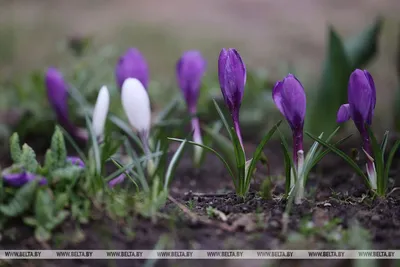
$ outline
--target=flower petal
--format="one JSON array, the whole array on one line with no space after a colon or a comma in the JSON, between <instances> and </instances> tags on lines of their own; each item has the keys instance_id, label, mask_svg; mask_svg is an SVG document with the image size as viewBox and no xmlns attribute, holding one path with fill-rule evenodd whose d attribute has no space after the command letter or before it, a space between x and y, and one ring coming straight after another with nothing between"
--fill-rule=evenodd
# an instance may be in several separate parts
<instances>
[{"instance_id":1,"label":"flower petal","mask_svg":"<svg viewBox=\"0 0 400 267\"><path fill-rule=\"evenodd\" d=\"M135 78L139 80L143 85L146 89L148 87L149 79L149 70L147 62L145 58L140 51L136 48L129 48L125 53L125 54L121 56L117 64L115 73L118 86L120 89L123 85L124 81L128 78Z\"/></svg>"},{"instance_id":2,"label":"flower petal","mask_svg":"<svg viewBox=\"0 0 400 267\"><path fill-rule=\"evenodd\" d=\"M3 173L3 178L5 183L11 186L15 187L19 187L37 178L38 176L28 172L24 172L20 173ZM40 177L39 184L42 185L47 184L47 179L43 177Z\"/></svg>"},{"instance_id":3,"label":"flower petal","mask_svg":"<svg viewBox=\"0 0 400 267\"><path fill-rule=\"evenodd\" d=\"M130 123L132 127L136 129L142 133L148 133L150 129L151 117L150 102L148 94L146 90L138 79L134 78L127 78L123 84L121 93L122 105Z\"/></svg>"},{"instance_id":4,"label":"flower petal","mask_svg":"<svg viewBox=\"0 0 400 267\"><path fill-rule=\"evenodd\" d=\"M199 91L201 86L201 80L205 72L206 68L206 62L199 51L193 50L184 52L179 60L176 65L176 73L178 84L183 94L189 109L192 113L196 113L196 107L199 95Z\"/></svg>"},{"instance_id":5,"label":"flower petal","mask_svg":"<svg viewBox=\"0 0 400 267\"><path fill-rule=\"evenodd\" d=\"M121 183L125 180L126 176L123 172L122 174L121 174L115 178L109 181L108 184L109 187L112 188L117 185Z\"/></svg>"},{"instance_id":6,"label":"flower petal","mask_svg":"<svg viewBox=\"0 0 400 267\"><path fill-rule=\"evenodd\" d=\"M108 90L106 86L104 86L100 89L94 109L93 114L93 127L94 133L98 138L102 136L104 132L104 128L106 120L109 107L110 99L109 91Z\"/></svg>"},{"instance_id":7,"label":"flower petal","mask_svg":"<svg viewBox=\"0 0 400 267\"><path fill-rule=\"evenodd\" d=\"M246 68L244 63L241 57L235 49L231 48L229 49L222 49L220 53L218 64L218 73L221 91L224 97L225 102L229 109L231 113L237 113L240 108L243 96L246 79Z\"/></svg>"},{"instance_id":8,"label":"flower petal","mask_svg":"<svg viewBox=\"0 0 400 267\"><path fill-rule=\"evenodd\" d=\"M283 110L282 103L282 98L281 94L282 86L282 81L277 81L275 85L272 92L272 97L275 104L279 110L282 114L283 116L285 115Z\"/></svg>"},{"instance_id":9,"label":"flower petal","mask_svg":"<svg viewBox=\"0 0 400 267\"><path fill-rule=\"evenodd\" d=\"M350 113L350 108L349 104L345 104L341 105L337 113L337 123L342 123L350 119L351 118Z\"/></svg>"},{"instance_id":10,"label":"flower petal","mask_svg":"<svg viewBox=\"0 0 400 267\"><path fill-rule=\"evenodd\" d=\"M80 166L80 167L84 168L85 166L85 165L81 158L74 156L68 156L67 159L67 161L74 165Z\"/></svg>"}]
</instances>

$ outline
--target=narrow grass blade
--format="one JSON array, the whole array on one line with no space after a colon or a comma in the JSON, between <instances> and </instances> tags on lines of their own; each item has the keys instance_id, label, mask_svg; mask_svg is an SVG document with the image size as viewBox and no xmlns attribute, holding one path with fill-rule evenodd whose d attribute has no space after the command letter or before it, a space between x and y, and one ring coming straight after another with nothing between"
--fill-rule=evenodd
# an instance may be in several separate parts
<instances>
[{"instance_id":1,"label":"narrow grass blade","mask_svg":"<svg viewBox=\"0 0 400 267\"><path fill-rule=\"evenodd\" d=\"M383 187L385 191L386 192L388 181L390 168L392 164L392 162L397 151L400 145L400 140L397 140L390 151L386 164L385 168L384 177L383 175L384 179Z\"/></svg>"},{"instance_id":2,"label":"narrow grass blade","mask_svg":"<svg viewBox=\"0 0 400 267\"><path fill-rule=\"evenodd\" d=\"M295 165L289 151L290 151L288 145L284 136L278 129L279 135L280 133L281 141L282 145L284 149L284 153L286 150L286 152L289 156L290 164L292 167L294 173L294 177L297 177L297 166L295 166Z\"/></svg>"},{"instance_id":3,"label":"narrow grass blade","mask_svg":"<svg viewBox=\"0 0 400 267\"><path fill-rule=\"evenodd\" d=\"M308 174L315 165L331 151L329 148L328 148L323 151L319 151L314 159L311 164L308 165L308 169L305 173L305 174L307 178ZM343 143L353 135L350 135L340 140L333 145L336 146Z\"/></svg>"},{"instance_id":4,"label":"narrow grass blade","mask_svg":"<svg viewBox=\"0 0 400 267\"><path fill-rule=\"evenodd\" d=\"M263 149L264 147L271 138L282 122L283 121L279 121L264 137L260 143L257 147L255 151L246 175L246 188L250 184L251 178L255 169L256 165L262 154Z\"/></svg>"},{"instance_id":5,"label":"narrow grass blade","mask_svg":"<svg viewBox=\"0 0 400 267\"><path fill-rule=\"evenodd\" d=\"M319 143L323 146L330 149L333 152L339 156L349 164L349 166L351 166L355 172L365 180L368 186L369 187L370 187L370 183L368 178L364 173L360 167L347 155L342 151L338 149L332 145L307 132L305 133L311 138Z\"/></svg>"},{"instance_id":6,"label":"narrow grass blade","mask_svg":"<svg viewBox=\"0 0 400 267\"><path fill-rule=\"evenodd\" d=\"M245 170L246 160L245 153L243 150L242 146L236 133L234 129L235 128L231 128L231 136L233 137L232 141L235 153L236 162L237 174L237 178L239 187L235 189L238 193L238 194L243 196L247 192L247 188L245 186Z\"/></svg>"},{"instance_id":7,"label":"narrow grass blade","mask_svg":"<svg viewBox=\"0 0 400 267\"><path fill-rule=\"evenodd\" d=\"M180 97L176 97L160 112L159 113L155 120L155 124L157 124L157 125L167 119L172 113L176 111L179 106L180 101Z\"/></svg>"},{"instance_id":8,"label":"narrow grass blade","mask_svg":"<svg viewBox=\"0 0 400 267\"><path fill-rule=\"evenodd\" d=\"M139 187L135 180L129 174L129 172L132 172L134 175L135 173L131 168L128 172L127 169L118 174L113 177L109 178L111 175L105 179L108 182L115 177L121 174L125 171L126 176L132 181L136 188L136 191L139 192ZM116 165L119 169L123 169L124 167L119 163L116 160L112 159L111 159L115 166Z\"/></svg>"},{"instance_id":9,"label":"narrow grass blade","mask_svg":"<svg viewBox=\"0 0 400 267\"><path fill-rule=\"evenodd\" d=\"M370 155L374 160L376 172L377 178L376 176L377 182L377 191L379 195L383 195L385 191L384 187L384 176L383 178L384 170L384 158L383 151L381 151L381 147L378 142L369 125L366 125L367 129L369 135L373 153L373 155Z\"/></svg>"},{"instance_id":10,"label":"narrow grass blade","mask_svg":"<svg viewBox=\"0 0 400 267\"><path fill-rule=\"evenodd\" d=\"M216 147L228 162L232 170L236 170L236 163L235 152L231 141L223 135L213 129L204 126L203 129L213 140Z\"/></svg>"},{"instance_id":11,"label":"narrow grass blade","mask_svg":"<svg viewBox=\"0 0 400 267\"><path fill-rule=\"evenodd\" d=\"M221 155L216 151L210 147L200 144L191 141L187 141L188 144L199 146L215 154L222 162L225 166L228 171L234 182L235 188L237 188L236 179L236 178L229 165ZM186 141L184 139L172 138L168 138L169 140L178 142L182 142Z\"/></svg>"},{"instance_id":12,"label":"narrow grass blade","mask_svg":"<svg viewBox=\"0 0 400 267\"><path fill-rule=\"evenodd\" d=\"M213 99L214 104L217 111L227 131L229 135L231 140L233 140L233 137L231 133L231 128L228 123L222 111L218 105L215 99Z\"/></svg>"},{"instance_id":13,"label":"narrow grass blade","mask_svg":"<svg viewBox=\"0 0 400 267\"><path fill-rule=\"evenodd\" d=\"M388 139L389 135L389 131L385 131L382 142L381 143L380 147L382 152L382 156L384 157L384 154L386 150Z\"/></svg>"},{"instance_id":14,"label":"narrow grass blade","mask_svg":"<svg viewBox=\"0 0 400 267\"><path fill-rule=\"evenodd\" d=\"M111 122L122 130L130 137L131 137L134 142L143 150L143 146L141 141L139 137L135 134L134 133L129 125L122 120L116 116L110 113L109 113L108 117Z\"/></svg>"},{"instance_id":15,"label":"narrow grass blade","mask_svg":"<svg viewBox=\"0 0 400 267\"><path fill-rule=\"evenodd\" d=\"M86 163L87 161L87 159L84 153L79 147L72 137L71 136L64 128L59 125L58 126L61 130L63 133L63 134L68 141L72 146L77 153L80 159Z\"/></svg>"},{"instance_id":16,"label":"narrow grass blade","mask_svg":"<svg viewBox=\"0 0 400 267\"><path fill-rule=\"evenodd\" d=\"M282 148L284 156L285 175L285 194L287 198L289 195L290 190L291 174L291 169L293 168L291 159L289 153L286 149L285 146L281 143Z\"/></svg>"},{"instance_id":17,"label":"narrow grass blade","mask_svg":"<svg viewBox=\"0 0 400 267\"><path fill-rule=\"evenodd\" d=\"M124 144L128 154L132 159L135 164L137 170L139 182L140 182L142 187L145 192L149 192L150 189L147 181L145 176L143 167L140 161L139 159L138 161L138 156L130 144L128 140L125 140Z\"/></svg>"},{"instance_id":18,"label":"narrow grass blade","mask_svg":"<svg viewBox=\"0 0 400 267\"><path fill-rule=\"evenodd\" d=\"M173 175L174 175L175 170L180 160L186 144L187 140L184 140L180 145L172 158L167 170L164 183L164 189L167 190Z\"/></svg>"},{"instance_id":19,"label":"narrow grass blade","mask_svg":"<svg viewBox=\"0 0 400 267\"><path fill-rule=\"evenodd\" d=\"M99 146L98 144L96 135L94 133L92 126L92 124L89 118L88 114L85 114L85 117L88 130L90 138L92 144L93 154L94 152L95 166L96 174L98 177L101 173L101 159Z\"/></svg>"}]
</instances>

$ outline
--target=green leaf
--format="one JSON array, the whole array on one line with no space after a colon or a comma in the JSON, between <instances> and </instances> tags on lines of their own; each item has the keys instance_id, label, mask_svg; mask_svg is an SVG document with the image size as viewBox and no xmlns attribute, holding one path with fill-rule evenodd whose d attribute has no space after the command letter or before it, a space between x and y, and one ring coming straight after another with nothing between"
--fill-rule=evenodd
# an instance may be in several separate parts
<instances>
[{"instance_id":1,"label":"green leaf","mask_svg":"<svg viewBox=\"0 0 400 267\"><path fill-rule=\"evenodd\" d=\"M132 138L132 139L138 147L139 146L143 151L143 146L141 141L137 135L135 134L134 133L129 125L122 120L116 116L110 113L108 116L109 120L113 123L119 128L125 132L128 136Z\"/></svg>"},{"instance_id":2,"label":"green leaf","mask_svg":"<svg viewBox=\"0 0 400 267\"><path fill-rule=\"evenodd\" d=\"M347 86L349 77L353 69L353 67L349 61L342 42L339 36L331 25L329 31L327 54L325 59L322 79L316 93L314 103L311 107L311 112L308 113L309 117L306 121L306 128L313 133L330 132L336 127L336 115L339 107L343 104L347 102Z\"/></svg>"},{"instance_id":3,"label":"green leaf","mask_svg":"<svg viewBox=\"0 0 400 267\"><path fill-rule=\"evenodd\" d=\"M68 203L69 199L69 194L67 193L58 193L55 198L55 211L59 211L65 208L65 207Z\"/></svg>"},{"instance_id":4,"label":"green leaf","mask_svg":"<svg viewBox=\"0 0 400 267\"><path fill-rule=\"evenodd\" d=\"M165 176L164 189L167 190L171 180L175 172L177 166L182 156L183 151L187 141L186 140L182 142L173 156L169 165Z\"/></svg>"},{"instance_id":5,"label":"green leaf","mask_svg":"<svg viewBox=\"0 0 400 267\"><path fill-rule=\"evenodd\" d=\"M231 131L232 141L235 153L236 163L237 172L237 176L236 178L238 182L239 187L236 188L236 191L239 196L244 196L247 192L245 177L246 173L245 174L246 168L246 160L245 153L234 128L232 126Z\"/></svg>"},{"instance_id":6,"label":"green leaf","mask_svg":"<svg viewBox=\"0 0 400 267\"><path fill-rule=\"evenodd\" d=\"M205 126L203 126L204 131L214 140L213 144L217 147L218 151L222 154L224 158L228 163L231 169L236 171L236 161L235 152L231 141L223 135ZM203 144L209 146L211 145Z\"/></svg>"},{"instance_id":7,"label":"green leaf","mask_svg":"<svg viewBox=\"0 0 400 267\"><path fill-rule=\"evenodd\" d=\"M31 205L34 199L34 198L38 184L38 181L35 180L27 183L18 190L13 198L9 203L4 205L0 205L0 212L4 214L5 216L10 217L16 217L20 215L30 208Z\"/></svg>"},{"instance_id":8,"label":"green leaf","mask_svg":"<svg viewBox=\"0 0 400 267\"><path fill-rule=\"evenodd\" d=\"M221 155L216 151L210 147L200 144L191 141L187 141L188 144L199 146L215 154L222 162L225 166L225 167L228 171L234 182L235 188L237 188L236 179L229 165ZM184 142L186 140L175 138L168 138L169 140L174 141L180 142Z\"/></svg>"},{"instance_id":9,"label":"green leaf","mask_svg":"<svg viewBox=\"0 0 400 267\"><path fill-rule=\"evenodd\" d=\"M94 178L100 175L101 173L101 159L99 145L97 141L97 138L93 130L92 124L89 118L88 114L86 114L85 117L86 121L86 125L88 129L89 135L90 138L93 151L95 168Z\"/></svg>"},{"instance_id":10,"label":"green leaf","mask_svg":"<svg viewBox=\"0 0 400 267\"><path fill-rule=\"evenodd\" d=\"M44 167L47 171L51 172L55 167L55 156L54 158L53 153L49 148L46 152L45 156Z\"/></svg>"},{"instance_id":11,"label":"green leaf","mask_svg":"<svg viewBox=\"0 0 400 267\"><path fill-rule=\"evenodd\" d=\"M382 156L384 157L384 154L386 150L387 142L388 144L389 131L385 131L382 142L381 141L380 149L382 152ZM382 159L384 160L384 158Z\"/></svg>"},{"instance_id":12,"label":"green leaf","mask_svg":"<svg viewBox=\"0 0 400 267\"><path fill-rule=\"evenodd\" d=\"M51 196L49 190L45 189L39 189L36 195L35 208L35 216L36 220L41 227L45 227L47 229L45 226L47 223L53 219L53 214L54 210L53 201Z\"/></svg>"},{"instance_id":13,"label":"green leaf","mask_svg":"<svg viewBox=\"0 0 400 267\"><path fill-rule=\"evenodd\" d=\"M383 178L384 180L383 187L385 191L386 192L389 176L390 169L395 155L400 145L400 140L397 140L390 151L386 164Z\"/></svg>"},{"instance_id":14,"label":"green leaf","mask_svg":"<svg viewBox=\"0 0 400 267\"><path fill-rule=\"evenodd\" d=\"M79 166L76 165L72 165L67 167L54 170L51 175L53 179L58 180L56 181L63 180L74 180L78 178L83 173L83 169Z\"/></svg>"},{"instance_id":15,"label":"green leaf","mask_svg":"<svg viewBox=\"0 0 400 267\"><path fill-rule=\"evenodd\" d=\"M347 155L342 151L338 149L332 145L318 138L307 132L306 134L315 141L316 141L322 145L323 146L330 149L333 152L339 156L349 164L357 174L363 178L367 184L369 188L370 187L370 183L368 178L364 173L360 167L358 166L356 162L355 162Z\"/></svg>"},{"instance_id":16,"label":"green leaf","mask_svg":"<svg viewBox=\"0 0 400 267\"><path fill-rule=\"evenodd\" d=\"M70 143L77 153L80 159L85 162L87 161L85 154L69 133L63 128L59 126L58 126L59 128L62 132L64 136L67 140Z\"/></svg>"},{"instance_id":17,"label":"green leaf","mask_svg":"<svg viewBox=\"0 0 400 267\"><path fill-rule=\"evenodd\" d=\"M171 101L170 102L162 111L158 113L158 115L155 120L155 124L157 124L161 123L165 120L169 118L177 109L179 106L180 101L180 97L176 97Z\"/></svg>"},{"instance_id":18,"label":"green leaf","mask_svg":"<svg viewBox=\"0 0 400 267\"><path fill-rule=\"evenodd\" d=\"M10 138L10 151L11 157L14 163L19 163L20 161L22 152L20 144L19 137L18 133L14 133Z\"/></svg>"},{"instance_id":19,"label":"green leaf","mask_svg":"<svg viewBox=\"0 0 400 267\"><path fill-rule=\"evenodd\" d=\"M217 111L227 131L231 140L233 141L233 137L231 132L231 128L228 123L222 111L218 105L216 100L214 98L213 100L214 104Z\"/></svg>"},{"instance_id":20,"label":"green leaf","mask_svg":"<svg viewBox=\"0 0 400 267\"><path fill-rule=\"evenodd\" d=\"M26 171L30 172L35 173L39 165L36 159L36 155L34 151L31 147L26 144L25 143L22 147L22 153L20 158L20 162L25 169Z\"/></svg>"},{"instance_id":21,"label":"green leaf","mask_svg":"<svg viewBox=\"0 0 400 267\"><path fill-rule=\"evenodd\" d=\"M34 217L24 217L23 220L24 224L25 224L32 227L36 227L38 224L38 223Z\"/></svg>"},{"instance_id":22,"label":"green leaf","mask_svg":"<svg viewBox=\"0 0 400 267\"><path fill-rule=\"evenodd\" d=\"M383 175L384 173L384 158L383 151L381 151L381 147L378 142L369 125L366 125L367 130L369 135L372 148L373 155L368 155L373 158L375 166L376 172L377 178L376 176L377 182L377 191L379 195L384 195L386 190L383 188L384 184L384 179Z\"/></svg>"},{"instance_id":23,"label":"green leaf","mask_svg":"<svg viewBox=\"0 0 400 267\"><path fill-rule=\"evenodd\" d=\"M65 166L66 164L67 153L63 134L59 127L56 127L51 142L51 146L50 148L52 152L54 168L61 168Z\"/></svg>"},{"instance_id":24,"label":"green leaf","mask_svg":"<svg viewBox=\"0 0 400 267\"><path fill-rule=\"evenodd\" d=\"M289 148L285 138L281 131L280 132L278 128L278 131L280 135L281 140L281 144L284 156L285 174L285 194L288 199L291 188L295 185L291 185L291 179L292 171L294 176L295 180L297 180L297 167L294 163L292 158L290 155Z\"/></svg>"},{"instance_id":25,"label":"green leaf","mask_svg":"<svg viewBox=\"0 0 400 267\"><path fill-rule=\"evenodd\" d=\"M279 121L264 137L260 143L257 147L255 151L246 175L246 187L248 187L250 183L251 179L252 176L256 166L256 164L260 158L262 154L263 149L266 144L271 138L280 125L282 121Z\"/></svg>"},{"instance_id":26,"label":"green leaf","mask_svg":"<svg viewBox=\"0 0 400 267\"><path fill-rule=\"evenodd\" d=\"M347 53L349 59L354 69L355 68L360 68L366 65L376 54L378 50L378 46L380 33L383 25L383 20L381 17L377 17L373 23L367 27L361 32L345 41L345 49Z\"/></svg>"}]
</instances>

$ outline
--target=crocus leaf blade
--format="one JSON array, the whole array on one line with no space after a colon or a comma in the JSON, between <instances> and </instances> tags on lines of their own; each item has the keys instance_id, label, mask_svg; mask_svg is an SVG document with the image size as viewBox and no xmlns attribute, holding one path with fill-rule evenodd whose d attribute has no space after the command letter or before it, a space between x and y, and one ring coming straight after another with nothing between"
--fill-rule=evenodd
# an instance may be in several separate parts
<instances>
[{"instance_id":1,"label":"crocus leaf blade","mask_svg":"<svg viewBox=\"0 0 400 267\"><path fill-rule=\"evenodd\" d=\"M256 164L260 158L264 147L271 138L278 128L282 122L283 121L279 121L264 137L260 143L257 147L255 151L246 175L246 186L248 186L251 180Z\"/></svg>"},{"instance_id":2,"label":"crocus leaf blade","mask_svg":"<svg viewBox=\"0 0 400 267\"><path fill-rule=\"evenodd\" d=\"M235 131L233 127L231 130L231 136L233 137L232 141L234 149L236 161L237 174L237 178L239 186L239 188L236 188L236 190L240 196L248 192L245 183L245 175L246 161L245 154L243 150L243 148Z\"/></svg>"},{"instance_id":3,"label":"crocus leaf blade","mask_svg":"<svg viewBox=\"0 0 400 267\"><path fill-rule=\"evenodd\" d=\"M200 144L190 141L187 141L188 144L199 146L203 148L208 150L216 155L222 162L225 166L232 178L236 189L237 185L236 177L232 171L229 165L221 155L216 151L213 148ZM172 141L181 142L185 141L184 139L172 138L167 138Z\"/></svg>"},{"instance_id":4,"label":"crocus leaf blade","mask_svg":"<svg viewBox=\"0 0 400 267\"><path fill-rule=\"evenodd\" d=\"M218 105L215 99L213 99L214 104L217 111L227 131L229 135L231 140L233 140L233 138L230 128L231 130L231 128L228 123L222 111Z\"/></svg>"},{"instance_id":5,"label":"crocus leaf blade","mask_svg":"<svg viewBox=\"0 0 400 267\"><path fill-rule=\"evenodd\" d=\"M362 31L358 34L346 40L344 44L346 52L348 55L350 61L355 68L359 68L365 65L374 57L378 50L379 37L383 24L383 20L381 17L377 17L373 23L369 25Z\"/></svg>"},{"instance_id":6,"label":"crocus leaf blade","mask_svg":"<svg viewBox=\"0 0 400 267\"><path fill-rule=\"evenodd\" d=\"M389 156L388 156L385 168L385 170L383 178L384 182L383 183L383 188L385 191L383 192L386 192L388 181L390 169L392 162L397 151L400 145L400 140L397 140L390 151Z\"/></svg>"},{"instance_id":7,"label":"crocus leaf blade","mask_svg":"<svg viewBox=\"0 0 400 267\"><path fill-rule=\"evenodd\" d=\"M383 175L384 169L384 164L383 151L381 151L381 147L378 142L372 130L368 124L366 124L366 126L370 140L372 148L373 155L370 155L374 160L376 170L377 188L378 193L381 193L383 188L384 183L383 179L384 179Z\"/></svg>"},{"instance_id":8,"label":"crocus leaf blade","mask_svg":"<svg viewBox=\"0 0 400 267\"><path fill-rule=\"evenodd\" d=\"M348 58L341 39L331 25L329 32L327 54L324 63L324 68L321 81L316 92L316 98L311 108L311 112L308 113L309 118L306 122L306 128L313 133L319 133L323 131L332 131L336 125L336 115L339 108L343 103L346 103L348 93L347 90L348 80L353 68Z\"/></svg>"},{"instance_id":9,"label":"crocus leaf blade","mask_svg":"<svg viewBox=\"0 0 400 267\"><path fill-rule=\"evenodd\" d=\"M184 140L180 145L174 154L168 167L165 178L164 185L164 189L167 190L171 180L173 176L177 166L179 163L183 153L187 140Z\"/></svg>"},{"instance_id":10,"label":"crocus leaf blade","mask_svg":"<svg viewBox=\"0 0 400 267\"><path fill-rule=\"evenodd\" d=\"M330 149L333 152L339 156L349 164L354 170L354 171L364 179L368 185L369 187L370 183L368 177L366 176L362 170L357 164L354 160L353 160L347 155L342 151L338 149L332 145L317 137L307 132L306 133L307 135L315 141L316 141L322 145L323 146Z\"/></svg>"},{"instance_id":11,"label":"crocus leaf blade","mask_svg":"<svg viewBox=\"0 0 400 267\"><path fill-rule=\"evenodd\" d=\"M228 163L231 169L236 171L236 162L235 153L234 149L232 145L232 142L223 135L217 132L216 131L205 126L203 126L203 130L215 141L213 142L218 149L219 151L224 157ZM209 144L206 145L210 146Z\"/></svg>"}]
</instances>

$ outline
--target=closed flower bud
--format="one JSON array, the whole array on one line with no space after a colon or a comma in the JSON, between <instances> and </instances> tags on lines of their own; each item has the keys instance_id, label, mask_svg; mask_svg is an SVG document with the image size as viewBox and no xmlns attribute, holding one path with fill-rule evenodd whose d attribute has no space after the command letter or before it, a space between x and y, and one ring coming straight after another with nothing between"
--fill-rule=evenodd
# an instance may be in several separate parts
<instances>
[{"instance_id":1,"label":"closed flower bud","mask_svg":"<svg viewBox=\"0 0 400 267\"><path fill-rule=\"evenodd\" d=\"M43 185L47 184L47 179L43 177L35 176L37 175L27 172L22 172L20 173L3 173L3 178L5 183L8 185L15 187L20 187L31 181L35 180L35 179L39 178L39 185Z\"/></svg>"},{"instance_id":2,"label":"closed flower bud","mask_svg":"<svg viewBox=\"0 0 400 267\"><path fill-rule=\"evenodd\" d=\"M218 63L218 74L221 91L223 95L226 104L231 114L234 123L234 127L236 132L243 147L240 130L239 123L239 112L244 92L245 85L246 81L246 68L244 63L238 52L232 48L227 49L223 48L220 53Z\"/></svg>"},{"instance_id":3,"label":"closed flower bud","mask_svg":"<svg viewBox=\"0 0 400 267\"><path fill-rule=\"evenodd\" d=\"M81 158L74 156L68 156L67 158L67 162L71 163L72 165L76 165L82 168L86 167L85 166L85 165Z\"/></svg>"},{"instance_id":4,"label":"closed flower bud","mask_svg":"<svg viewBox=\"0 0 400 267\"><path fill-rule=\"evenodd\" d=\"M150 130L151 116L150 103L148 94L146 90L138 79L134 78L127 78L123 84L121 93L122 105L125 112L132 127L136 129L140 134L147 136Z\"/></svg>"},{"instance_id":5,"label":"closed flower bud","mask_svg":"<svg viewBox=\"0 0 400 267\"><path fill-rule=\"evenodd\" d=\"M97 138L101 138L103 136L105 124L108 112L110 101L110 97L109 92L106 86L104 86L100 89L94 109L93 114L93 127L94 133Z\"/></svg>"},{"instance_id":6,"label":"closed flower bud","mask_svg":"<svg viewBox=\"0 0 400 267\"><path fill-rule=\"evenodd\" d=\"M87 140L87 132L82 129L77 127L71 123L69 116L68 105L68 86L64 79L62 74L56 68L50 67L47 71L45 77L45 84L47 91L48 100L52 108L56 112L57 119L61 126L66 130L75 138L82 140Z\"/></svg>"},{"instance_id":7,"label":"closed flower bud","mask_svg":"<svg viewBox=\"0 0 400 267\"><path fill-rule=\"evenodd\" d=\"M145 58L137 48L129 48L125 53L125 54L121 56L117 64L115 73L116 77L117 84L119 88L122 88L124 81L128 78L135 78L139 80L145 88L148 88L149 78L149 71L147 62Z\"/></svg>"},{"instance_id":8,"label":"closed flower bud","mask_svg":"<svg viewBox=\"0 0 400 267\"><path fill-rule=\"evenodd\" d=\"M303 132L304 122L306 110L306 97L304 89L302 85L298 79L293 75L289 73L282 81L278 81L275 85L272 92L274 101L277 107L288 122L292 130L293 136L293 156L296 163L298 158L298 151L303 151Z\"/></svg>"},{"instance_id":9,"label":"closed flower bud","mask_svg":"<svg viewBox=\"0 0 400 267\"><path fill-rule=\"evenodd\" d=\"M126 179L126 175L123 173L121 174L115 178L109 181L108 184L109 187L112 188L119 184L120 184Z\"/></svg>"},{"instance_id":10,"label":"closed flower bud","mask_svg":"<svg viewBox=\"0 0 400 267\"><path fill-rule=\"evenodd\" d=\"M339 109L337 115L337 122L340 123L347 121L351 118L363 138L363 149L367 154L367 171L371 184L372 188L376 189L376 172L372 156L372 149L368 132L364 124L370 125L372 124L372 120L376 103L376 91L373 79L369 72L365 70L356 69L350 76L348 87L348 104L343 104Z\"/></svg>"},{"instance_id":11,"label":"closed flower bud","mask_svg":"<svg viewBox=\"0 0 400 267\"><path fill-rule=\"evenodd\" d=\"M179 60L176 65L176 73L178 84L181 90L187 104L189 110L192 114L196 114L196 108L199 96L199 93L201 85L201 80L205 72L206 68L206 62L199 51L192 50L184 53Z\"/></svg>"}]
</instances>

